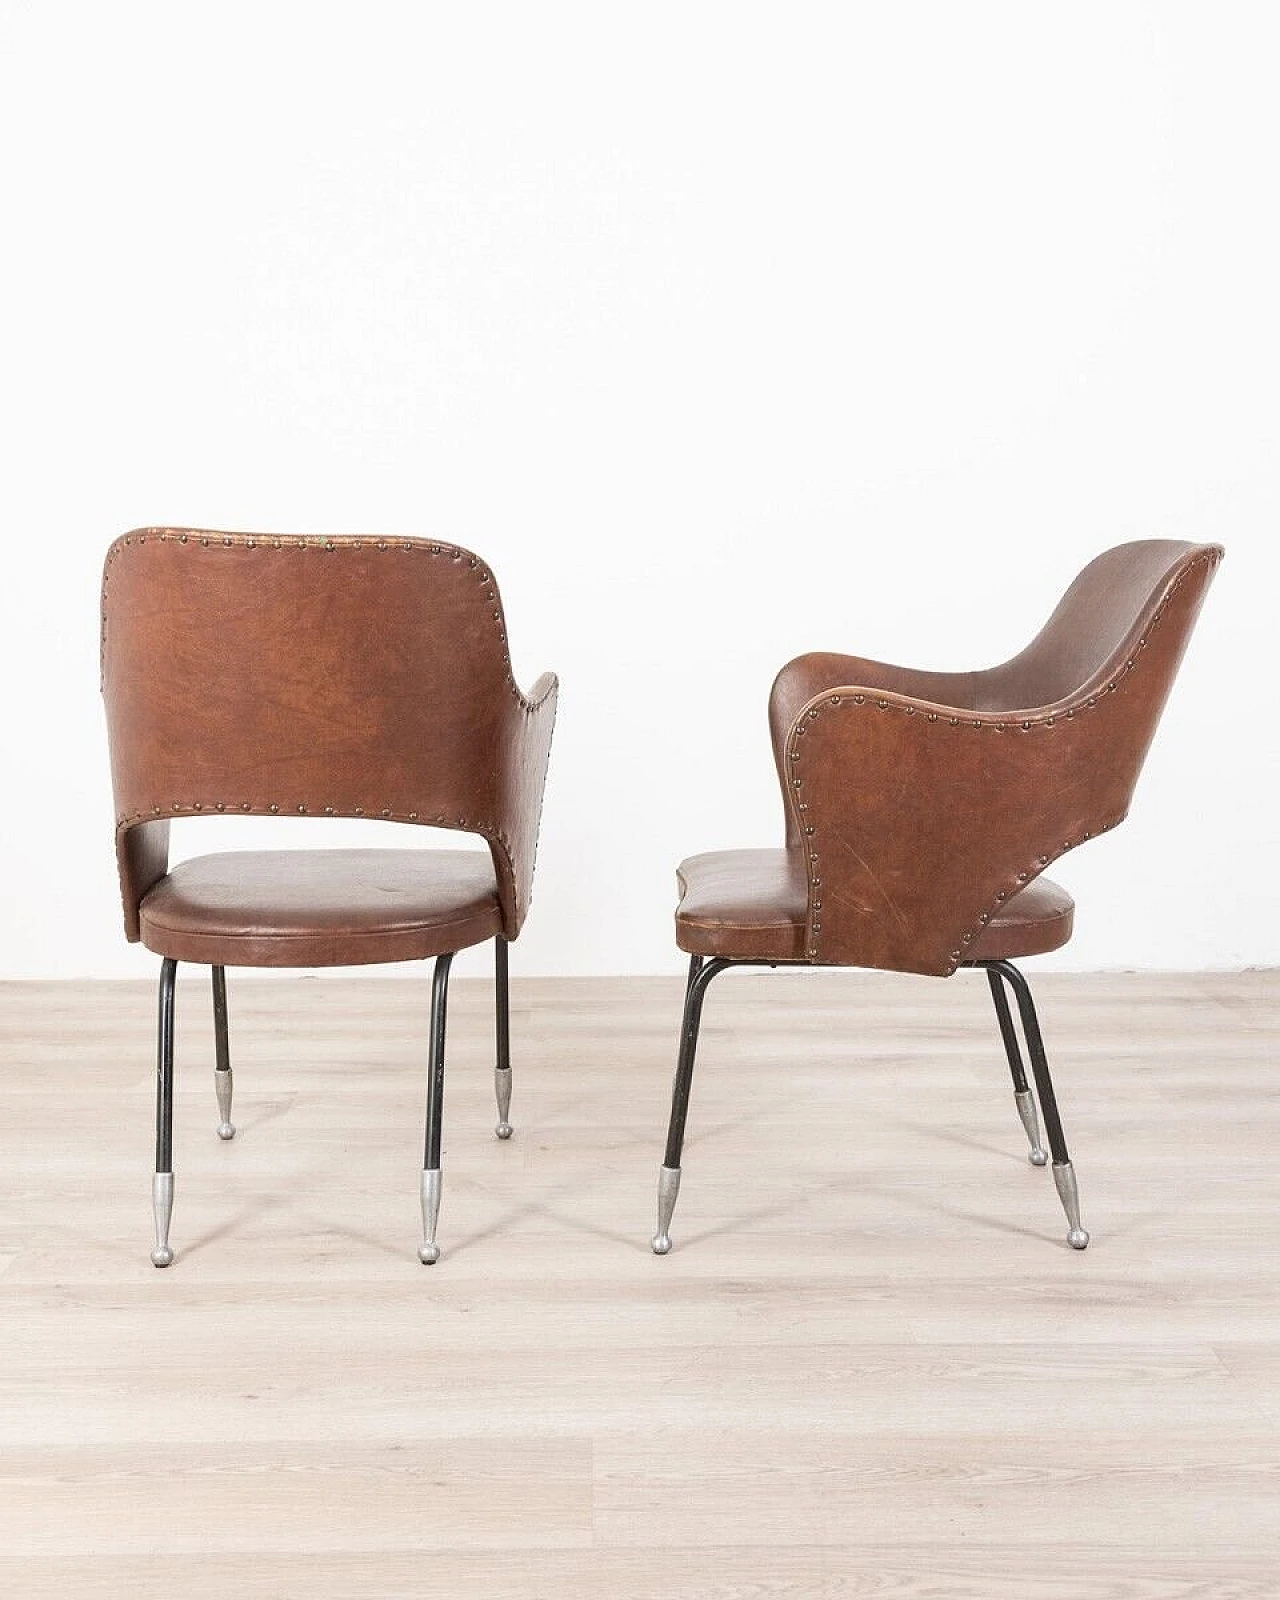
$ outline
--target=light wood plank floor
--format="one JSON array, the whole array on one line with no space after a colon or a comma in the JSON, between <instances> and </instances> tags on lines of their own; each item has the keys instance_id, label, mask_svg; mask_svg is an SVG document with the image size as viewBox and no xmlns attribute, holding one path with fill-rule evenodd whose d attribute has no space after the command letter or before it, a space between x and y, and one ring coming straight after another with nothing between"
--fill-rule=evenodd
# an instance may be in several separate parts
<instances>
[{"instance_id":1,"label":"light wood plank floor","mask_svg":"<svg viewBox=\"0 0 1280 1600\"><path fill-rule=\"evenodd\" d=\"M149 1266L154 991L135 984L0 985L0 1593L17 1596L434 1597L786 1600L833 1596L1173 1600L1280 1596L1280 1099L1275 1082L1280 975L1043 976L1036 989L1093 1245L1073 1254L1049 1174L1028 1165L985 983L849 974L729 974L709 991L671 1256L649 1253L682 985L676 980L513 981L514 1141L493 1139L491 991L479 978L455 981L450 1016L440 1265L416 1263L428 974L421 981L229 980L238 1138L216 1140L207 974L179 987L175 1266Z\"/></svg>"}]
</instances>

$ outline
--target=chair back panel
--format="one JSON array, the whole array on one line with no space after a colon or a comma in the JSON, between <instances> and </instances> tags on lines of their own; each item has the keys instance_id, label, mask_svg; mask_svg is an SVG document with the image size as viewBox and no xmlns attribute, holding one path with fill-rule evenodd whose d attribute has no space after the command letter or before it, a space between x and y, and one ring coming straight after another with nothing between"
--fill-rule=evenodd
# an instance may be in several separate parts
<instances>
[{"instance_id":1,"label":"chair back panel","mask_svg":"<svg viewBox=\"0 0 1280 1600\"><path fill-rule=\"evenodd\" d=\"M168 818L221 813L360 817L442 826L498 837L503 801L498 755L504 724L521 698L512 680L502 609L495 581L479 558L454 546L410 539L271 537L149 528L118 539L106 556L102 608L102 684L107 716L126 923L136 925L136 901L165 869Z\"/></svg>"}]
</instances>

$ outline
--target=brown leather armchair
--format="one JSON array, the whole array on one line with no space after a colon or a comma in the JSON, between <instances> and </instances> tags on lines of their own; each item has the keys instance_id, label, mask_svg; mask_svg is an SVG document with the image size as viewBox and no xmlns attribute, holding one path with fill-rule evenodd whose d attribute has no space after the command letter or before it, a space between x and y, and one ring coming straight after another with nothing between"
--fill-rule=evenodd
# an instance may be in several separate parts
<instances>
[{"instance_id":1,"label":"brown leather armchair","mask_svg":"<svg viewBox=\"0 0 1280 1600\"><path fill-rule=\"evenodd\" d=\"M1058 949L1072 933L1074 905L1067 892L1040 875L1058 856L1120 823L1222 549L1170 541L1141 541L1106 551L1077 577L1041 632L1022 653L998 667L969 673L923 672L835 654L806 654L783 667L772 688L769 722L786 815L785 847L700 854L680 864L676 943L691 957L668 1137L659 1183L656 1253L666 1254L681 1174L681 1151L702 1006L707 984L723 970L743 964L858 966L947 977L961 967L982 967L989 982L1033 1164L1047 1164L1004 985L1015 994L1073 1248L1088 1244L1031 992L1013 959Z\"/></svg>"},{"instance_id":2,"label":"brown leather armchair","mask_svg":"<svg viewBox=\"0 0 1280 1600\"><path fill-rule=\"evenodd\" d=\"M480 558L454 546L417 539L279 537L154 528L130 532L110 546L103 575L101 665L115 800L117 853L126 935L161 956L159 1019L154 1265L171 1263L174 985L179 960L211 965L220 1137L234 1136L224 967L311 967L434 959L420 1260L436 1261L447 984L454 953L491 938L495 941L498 1137L511 1134L507 951L526 917L557 693L555 676L545 674L526 697L513 680L496 580ZM467 831L487 841L484 851L353 849L227 852L169 864L169 819L222 814L367 818Z\"/></svg>"}]
</instances>

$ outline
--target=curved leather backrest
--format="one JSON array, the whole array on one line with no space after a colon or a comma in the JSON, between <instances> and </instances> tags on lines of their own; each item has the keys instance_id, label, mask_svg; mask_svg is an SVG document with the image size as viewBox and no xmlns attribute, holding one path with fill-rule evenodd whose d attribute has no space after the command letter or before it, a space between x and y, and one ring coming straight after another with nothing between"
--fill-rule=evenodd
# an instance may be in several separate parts
<instances>
[{"instance_id":1,"label":"curved leather backrest","mask_svg":"<svg viewBox=\"0 0 1280 1600\"><path fill-rule=\"evenodd\" d=\"M791 847L804 852L809 891L807 954L810 960L948 975L995 911L1059 855L1121 822L1204 596L1222 554L1221 547L1145 540L1107 552L1084 569L1031 646L1003 666L965 674L919 673L849 657L807 655L784 668L775 685L771 713Z\"/></svg>"},{"instance_id":2,"label":"curved leather backrest","mask_svg":"<svg viewBox=\"0 0 1280 1600\"><path fill-rule=\"evenodd\" d=\"M1079 573L1036 638L1018 655L1002 665L975 674L974 691L968 703L973 709L1006 713L1025 708L1044 708L1082 694L1117 670L1129 654L1172 584L1189 581L1180 574L1213 551L1212 562L1205 561L1206 582L1221 555L1221 548L1164 540L1131 542L1102 552Z\"/></svg>"},{"instance_id":3,"label":"curved leather backrest","mask_svg":"<svg viewBox=\"0 0 1280 1600\"><path fill-rule=\"evenodd\" d=\"M102 611L102 687L106 705L127 931L136 938L136 903L167 866L167 818L222 813L364 817L463 829L486 837L493 853L508 936L514 938L526 909L549 732L529 750L520 743L524 723L541 708L522 697L512 678L501 602L493 576L480 558L451 545L408 539L274 537L149 528L116 540L105 559ZM540 683L541 701L554 703L554 679Z\"/></svg>"}]
</instances>

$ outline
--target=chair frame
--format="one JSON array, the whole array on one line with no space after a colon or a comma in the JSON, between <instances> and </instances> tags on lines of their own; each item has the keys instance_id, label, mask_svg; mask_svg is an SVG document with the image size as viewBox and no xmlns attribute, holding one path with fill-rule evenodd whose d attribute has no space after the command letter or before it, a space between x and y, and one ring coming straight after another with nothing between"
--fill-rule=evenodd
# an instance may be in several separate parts
<instances>
[{"instance_id":1,"label":"chair frame","mask_svg":"<svg viewBox=\"0 0 1280 1600\"><path fill-rule=\"evenodd\" d=\"M1223 554L1221 546L1148 539L1105 550L1078 574L1039 633L1023 651L998 666L967 673L924 671L842 654L816 652L796 657L779 671L769 698L769 723L785 818L785 858L806 889L803 923L786 909L786 942L760 937L747 916L717 918L714 896L701 900L683 928L680 918L690 892L684 873L713 858L698 856L682 864L677 936L691 957L665 1157L659 1173L656 1254L668 1252L702 1003L709 982L731 966L866 968L948 977L963 967L985 969L1033 1165L1048 1164L1007 997L1013 990L1049 1141L1054 1181L1067 1218L1069 1246L1082 1251L1089 1243L1030 986L1012 959L1056 949L1071 933L1069 917L1055 930L1017 935L1017 920L1001 917L1053 860L1124 821L1142 765L1207 590Z\"/></svg>"},{"instance_id":2,"label":"chair frame","mask_svg":"<svg viewBox=\"0 0 1280 1600\"><path fill-rule=\"evenodd\" d=\"M178 961L211 965L218 1138L235 1138L226 974L215 934L204 948L188 934L156 936L142 927L143 902L169 873L169 819L224 813L363 818L454 829L485 840L494 871L494 918L470 934L430 932L394 953L345 955L340 928L319 963L269 945L271 933L237 948L246 965L272 968L433 958L420 1261L436 1262L448 979L456 950L494 937L497 1137L512 1135L508 952L527 915L558 688L554 674L544 673L526 695L514 681L501 600L488 564L459 546L421 539L260 535L177 528L141 528L114 541L103 570L101 657L116 810L116 846L126 938L146 942L161 957L157 1057L154 1265L172 1263L174 1023ZM468 669L438 693L440 643L455 627L468 644ZM299 693L299 662L310 661L316 642L326 654L325 694ZM369 615L377 614L383 649L367 650ZM247 647L252 669L224 670ZM183 699L182 684L198 685L198 699Z\"/></svg>"},{"instance_id":3,"label":"chair frame","mask_svg":"<svg viewBox=\"0 0 1280 1600\"><path fill-rule=\"evenodd\" d=\"M1028 1140L1028 1160L1035 1166L1045 1166L1050 1159L1041 1143L1035 1100L1029 1086L1005 989L1006 984L1014 991L1052 1157L1053 1178L1068 1221L1067 1243L1075 1250L1086 1249L1090 1236L1081 1224L1077 1183L1066 1143L1031 988L1023 974L1009 959L963 962L965 968L985 970L1013 1083L1016 1111ZM690 958L666 1146L658 1186L658 1225L650 1245L656 1255L666 1255L671 1249L670 1229L681 1181L681 1161L703 1005L709 983L726 970L739 967L812 968L812 963L694 956Z\"/></svg>"},{"instance_id":4,"label":"chair frame","mask_svg":"<svg viewBox=\"0 0 1280 1600\"><path fill-rule=\"evenodd\" d=\"M165 958L161 962L158 1003L155 1167L153 1182L153 1206L156 1241L150 1260L159 1269L170 1265L175 1257L169 1241L174 1196L173 1131L177 959ZM417 1254L422 1264L435 1264L441 1254L436 1238L442 1189L441 1156L448 982L455 951L436 956L432 974L424 1158L420 1187L424 1237ZM510 1045L508 952L510 941L500 934L494 940L495 972L495 1094L498 1116L494 1134L502 1141L510 1140L514 1132L510 1119L512 1076ZM218 1111L217 1137L224 1142L234 1139L237 1129L231 1120L233 1089L225 967L211 966L215 1054L215 1094Z\"/></svg>"}]
</instances>

